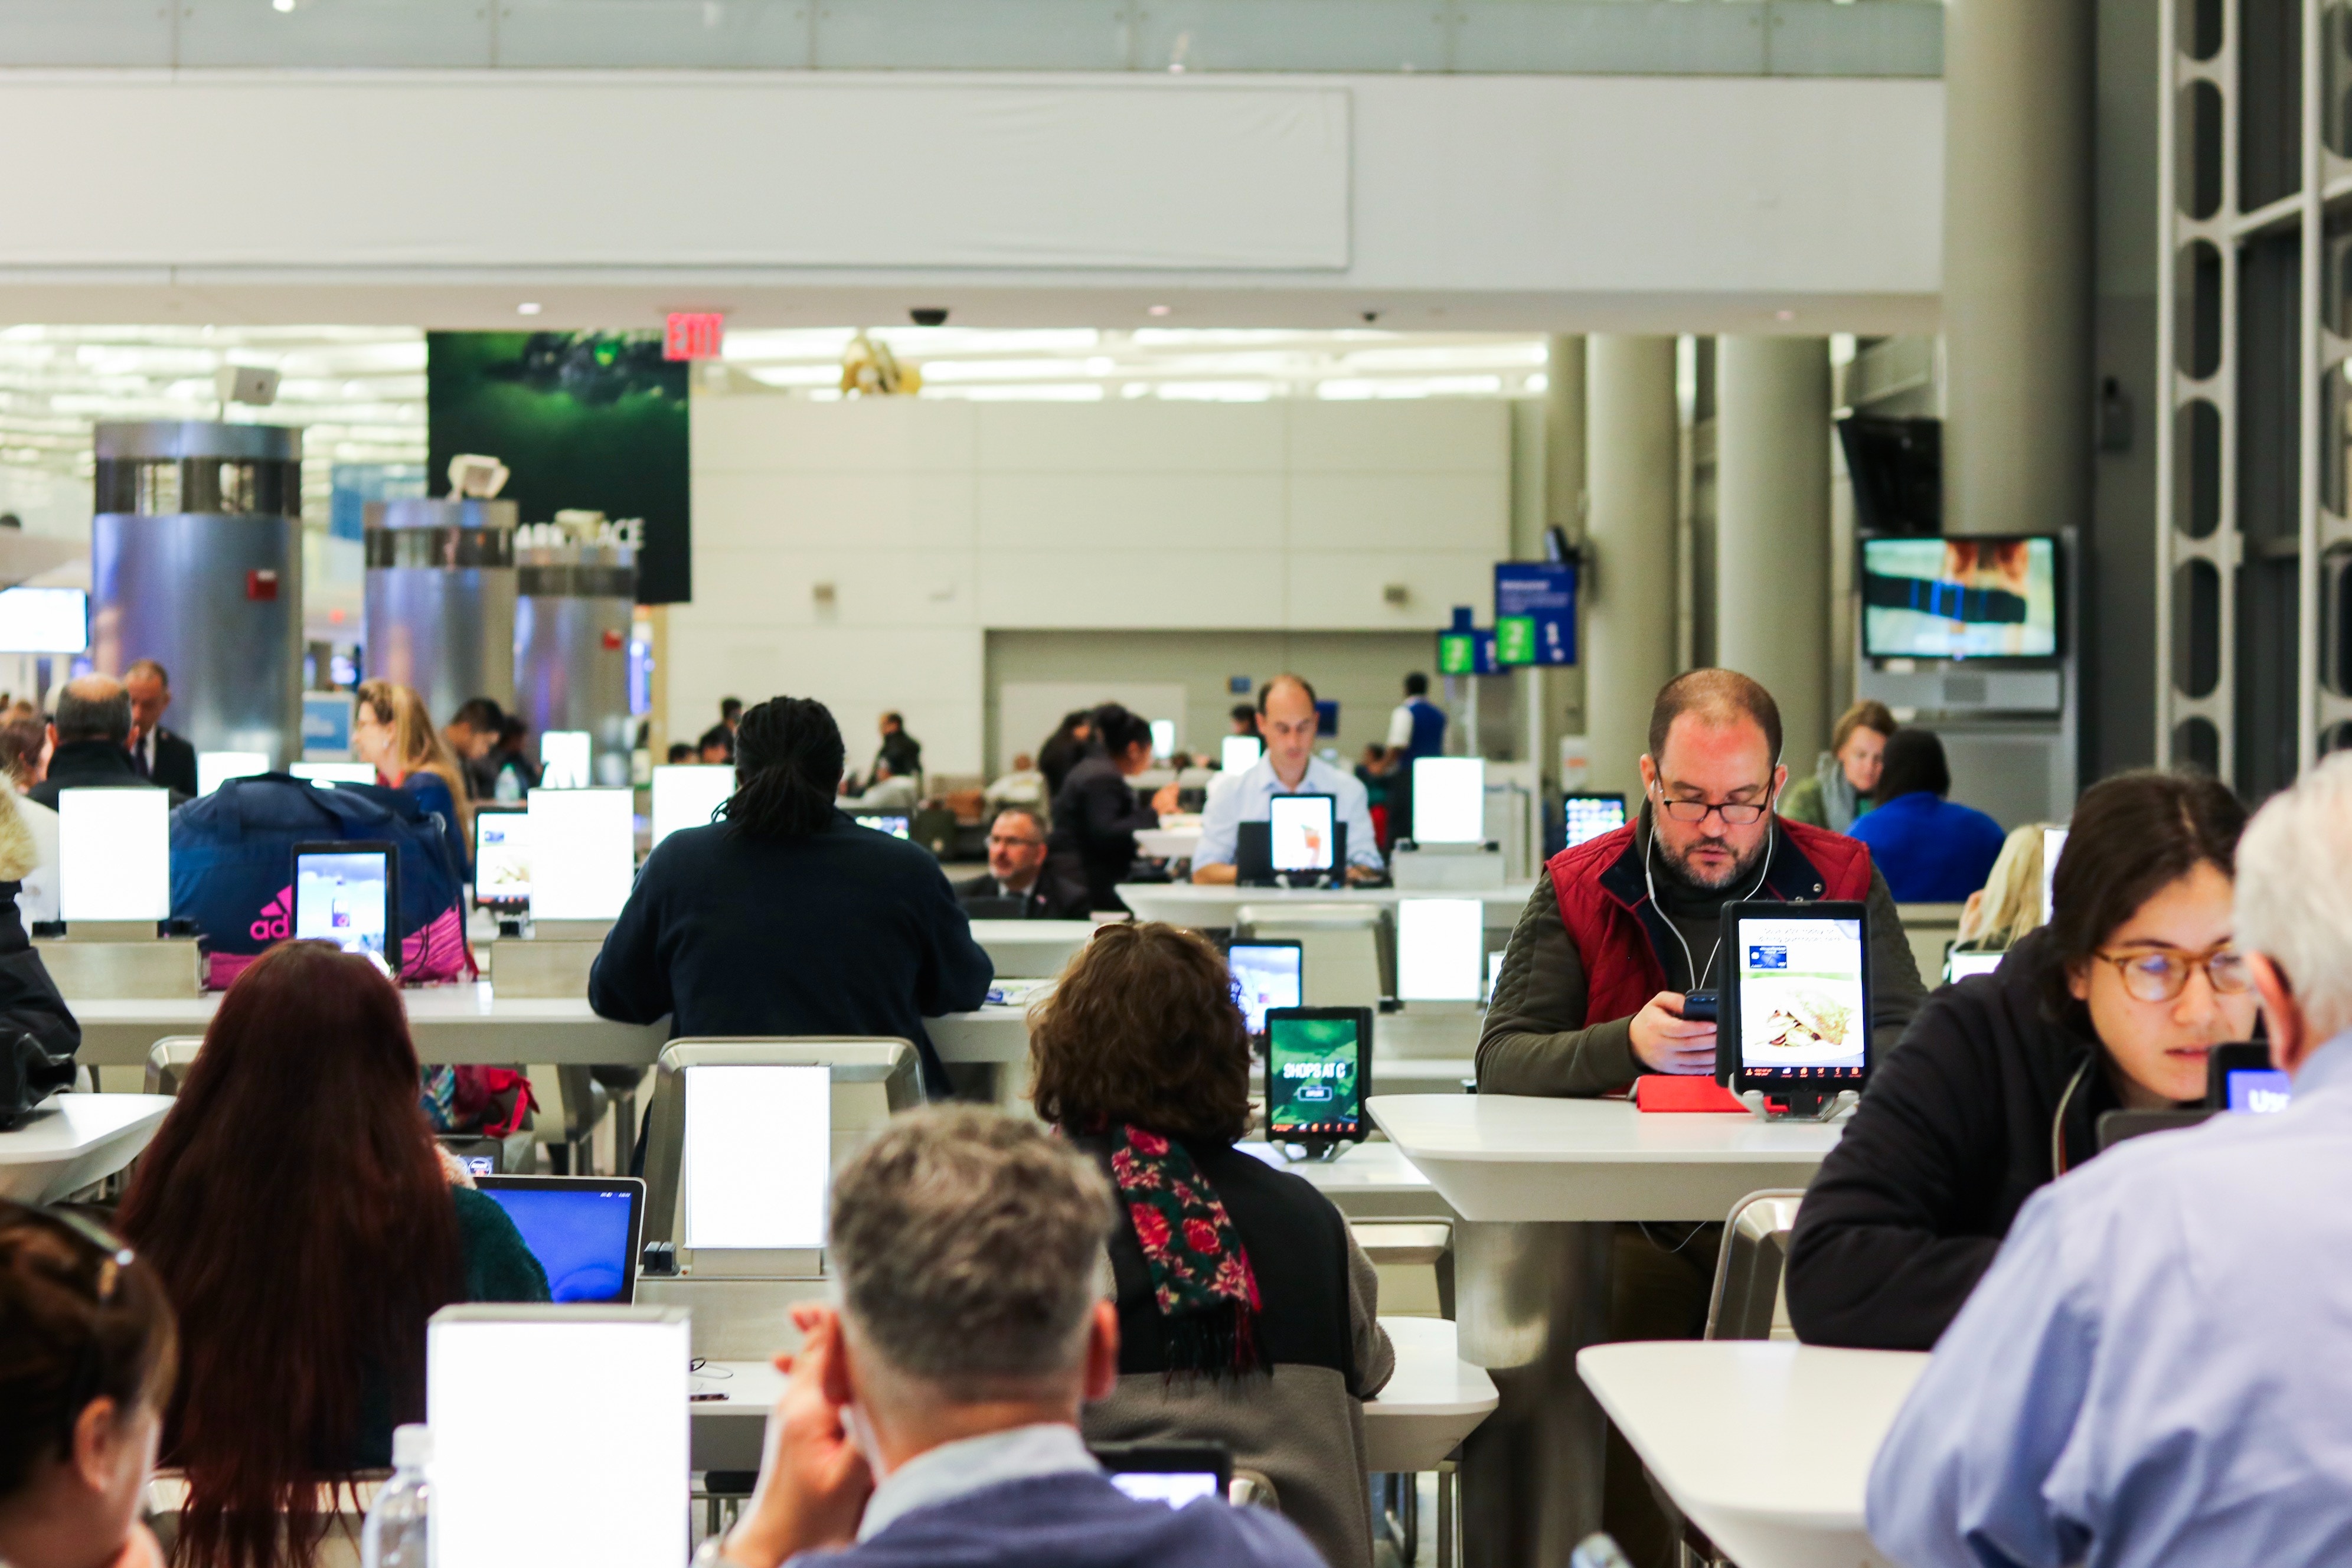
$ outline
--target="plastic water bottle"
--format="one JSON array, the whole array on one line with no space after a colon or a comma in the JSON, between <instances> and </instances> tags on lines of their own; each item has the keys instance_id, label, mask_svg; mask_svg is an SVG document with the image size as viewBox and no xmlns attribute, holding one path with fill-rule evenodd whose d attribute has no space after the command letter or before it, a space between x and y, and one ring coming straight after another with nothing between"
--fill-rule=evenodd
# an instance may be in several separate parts
<instances>
[{"instance_id":1,"label":"plastic water bottle","mask_svg":"<svg viewBox=\"0 0 2352 1568\"><path fill-rule=\"evenodd\" d=\"M394 1429L393 1446L394 1474L382 1488L363 1523L362 1548L363 1568L430 1568L431 1556L428 1526L429 1489L425 1468L432 1458L431 1430L424 1425L406 1425Z\"/></svg>"}]
</instances>

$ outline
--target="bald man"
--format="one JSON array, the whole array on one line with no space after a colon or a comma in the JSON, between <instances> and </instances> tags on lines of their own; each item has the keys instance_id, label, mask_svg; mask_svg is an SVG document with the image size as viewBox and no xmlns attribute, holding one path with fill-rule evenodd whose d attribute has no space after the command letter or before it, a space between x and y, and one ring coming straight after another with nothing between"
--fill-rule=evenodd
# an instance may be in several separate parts
<instances>
[{"instance_id":1,"label":"bald man","mask_svg":"<svg viewBox=\"0 0 2352 1568\"><path fill-rule=\"evenodd\" d=\"M1350 773L1313 755L1319 721L1313 689L1302 677L1284 673L1260 688L1255 721L1265 749L1260 760L1227 787L1215 792L1203 816L1201 838L1192 858L1194 883L1230 885L1236 880L1235 855L1240 823L1269 820L1272 800L1278 795L1333 795L1336 820L1346 825L1349 881L1377 879L1385 869L1370 813L1367 788Z\"/></svg>"},{"instance_id":2,"label":"bald man","mask_svg":"<svg viewBox=\"0 0 2352 1568\"><path fill-rule=\"evenodd\" d=\"M62 789L90 787L163 788L140 775L129 750L132 729L131 698L123 684L108 676L91 674L70 680L62 691L48 731L53 753L45 780L28 792L30 798L54 810ZM186 798L181 792L172 791L174 805Z\"/></svg>"}]
</instances>

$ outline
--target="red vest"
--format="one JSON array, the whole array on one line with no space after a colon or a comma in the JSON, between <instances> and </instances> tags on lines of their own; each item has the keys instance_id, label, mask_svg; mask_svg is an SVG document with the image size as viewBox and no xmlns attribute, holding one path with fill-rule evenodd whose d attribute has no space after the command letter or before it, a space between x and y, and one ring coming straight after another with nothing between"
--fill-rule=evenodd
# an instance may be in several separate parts
<instances>
[{"instance_id":1,"label":"red vest","mask_svg":"<svg viewBox=\"0 0 2352 1568\"><path fill-rule=\"evenodd\" d=\"M1589 996L1584 1026L1631 1016L1667 985L1647 921L1663 921L1663 913L1651 908L1635 846L1636 825L1630 826L1563 850L1547 864L1564 926L1576 947L1586 978ZM1867 846L1845 836L1781 818L1759 896L1791 900L1864 900L1871 887L1871 863Z\"/></svg>"}]
</instances>

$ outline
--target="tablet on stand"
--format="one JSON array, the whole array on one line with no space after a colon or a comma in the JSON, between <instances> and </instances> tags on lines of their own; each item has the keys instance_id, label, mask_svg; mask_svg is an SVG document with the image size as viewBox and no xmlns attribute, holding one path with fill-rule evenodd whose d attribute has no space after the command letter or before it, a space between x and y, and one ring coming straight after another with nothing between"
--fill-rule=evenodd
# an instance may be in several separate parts
<instances>
[{"instance_id":1,"label":"tablet on stand","mask_svg":"<svg viewBox=\"0 0 2352 1568\"><path fill-rule=\"evenodd\" d=\"M1774 900L1731 902L1723 907L1724 983L1717 999L1717 1079L1758 1112L1770 1119L1827 1120L1862 1091L1871 1068L1871 988L1866 909L1861 902L1789 903Z\"/></svg>"}]
</instances>

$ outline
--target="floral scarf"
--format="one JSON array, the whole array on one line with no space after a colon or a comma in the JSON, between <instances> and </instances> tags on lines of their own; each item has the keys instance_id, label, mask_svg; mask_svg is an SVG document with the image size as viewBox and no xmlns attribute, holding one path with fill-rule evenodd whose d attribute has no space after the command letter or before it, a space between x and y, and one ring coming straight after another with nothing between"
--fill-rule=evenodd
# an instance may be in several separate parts
<instances>
[{"instance_id":1,"label":"floral scarf","mask_svg":"<svg viewBox=\"0 0 2352 1568\"><path fill-rule=\"evenodd\" d=\"M1264 1371L1257 1334L1260 1300L1254 1271L1224 1206L1181 1143L1133 1125L1110 1128L1110 1173L1150 1271L1161 1321L1170 1372L1224 1377Z\"/></svg>"}]
</instances>

